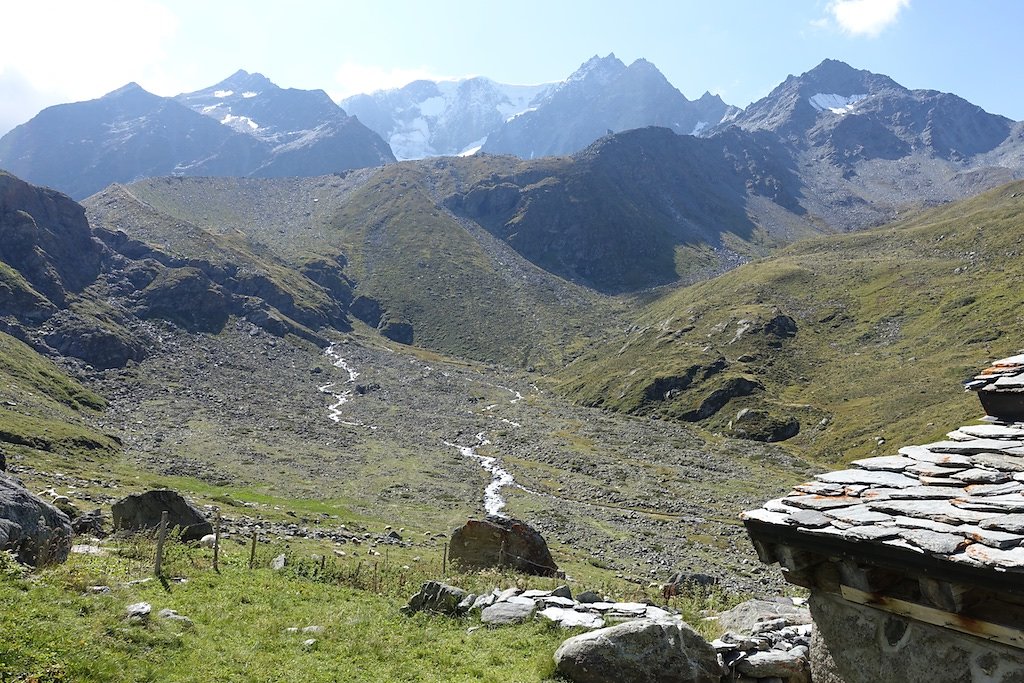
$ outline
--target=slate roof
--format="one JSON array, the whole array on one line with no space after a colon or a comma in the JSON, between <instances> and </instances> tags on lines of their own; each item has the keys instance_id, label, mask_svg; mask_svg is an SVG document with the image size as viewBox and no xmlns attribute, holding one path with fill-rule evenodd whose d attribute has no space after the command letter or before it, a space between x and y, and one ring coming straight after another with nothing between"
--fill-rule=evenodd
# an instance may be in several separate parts
<instances>
[{"instance_id":1,"label":"slate roof","mask_svg":"<svg viewBox=\"0 0 1024 683\"><path fill-rule=\"evenodd\" d=\"M944 441L900 448L898 454L853 461L850 469L818 475L815 480L796 486L790 494L742 515L747 522L809 537L828 538L863 547L909 551L958 565L1024 573L1024 420L988 416L979 424L964 426L949 433ZM966 385L968 389L987 391L1024 391L1024 355L996 361L993 366ZM1013 377L1013 384L1003 381Z\"/></svg>"}]
</instances>

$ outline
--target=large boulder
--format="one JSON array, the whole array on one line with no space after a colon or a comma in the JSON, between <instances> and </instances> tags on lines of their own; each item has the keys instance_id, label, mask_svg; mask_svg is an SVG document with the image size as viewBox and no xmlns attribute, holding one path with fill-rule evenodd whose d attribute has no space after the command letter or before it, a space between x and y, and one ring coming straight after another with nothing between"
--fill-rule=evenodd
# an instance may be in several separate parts
<instances>
[{"instance_id":1,"label":"large boulder","mask_svg":"<svg viewBox=\"0 0 1024 683\"><path fill-rule=\"evenodd\" d=\"M67 559L71 547L72 531L69 518L62 512L33 494L6 476L0 475L0 550L12 550L21 562L32 565L38 565L63 562Z\"/></svg>"},{"instance_id":2,"label":"large boulder","mask_svg":"<svg viewBox=\"0 0 1024 683\"><path fill-rule=\"evenodd\" d=\"M139 531L158 528L162 511L168 511L168 529L179 528L181 541L198 541L205 535L213 533L212 525L206 519L201 511L187 501L176 491L165 489L159 489L137 494L132 494L114 503L111 507L114 530Z\"/></svg>"},{"instance_id":3,"label":"large boulder","mask_svg":"<svg viewBox=\"0 0 1024 683\"><path fill-rule=\"evenodd\" d=\"M714 648L690 627L679 622L642 619L576 636L563 642L554 655L557 671L575 683L693 683L719 683L722 673Z\"/></svg>"},{"instance_id":4,"label":"large boulder","mask_svg":"<svg viewBox=\"0 0 1024 683\"><path fill-rule=\"evenodd\" d=\"M470 520L463 526L454 531L451 538L450 556L453 561L468 567L511 567L521 572L543 576L555 576L558 569L541 534L524 522L514 519L491 516L484 520Z\"/></svg>"}]
</instances>

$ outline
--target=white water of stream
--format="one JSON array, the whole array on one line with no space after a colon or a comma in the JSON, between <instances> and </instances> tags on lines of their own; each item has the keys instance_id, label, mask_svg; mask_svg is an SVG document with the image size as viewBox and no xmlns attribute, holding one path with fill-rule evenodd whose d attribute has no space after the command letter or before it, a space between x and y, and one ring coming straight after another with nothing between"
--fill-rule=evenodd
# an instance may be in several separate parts
<instances>
[{"instance_id":1,"label":"white water of stream","mask_svg":"<svg viewBox=\"0 0 1024 683\"><path fill-rule=\"evenodd\" d=\"M482 431L476 435L477 444L473 446L460 446L449 441L445 444L458 449L463 456L478 461L483 468L491 474L492 479L490 483L485 489L483 497L484 507L487 514L502 517L506 517L501 511L507 503L500 492L503 487L514 484L514 479L512 475L497 464L497 458L493 457L480 455L475 449L491 444Z\"/></svg>"},{"instance_id":2,"label":"white water of stream","mask_svg":"<svg viewBox=\"0 0 1024 683\"><path fill-rule=\"evenodd\" d=\"M332 383L317 387L319 391L329 394L335 399L335 403L329 406L329 417L333 422L354 426L364 426L360 423L344 422L341 419L341 406L353 399L354 389L349 387L340 393L335 393L334 388L337 383ZM343 386L354 385L356 379L361 374L335 351L335 346L332 344L325 349L325 355L332 359L332 365L342 369L348 373L348 379L343 382Z\"/></svg>"}]
</instances>

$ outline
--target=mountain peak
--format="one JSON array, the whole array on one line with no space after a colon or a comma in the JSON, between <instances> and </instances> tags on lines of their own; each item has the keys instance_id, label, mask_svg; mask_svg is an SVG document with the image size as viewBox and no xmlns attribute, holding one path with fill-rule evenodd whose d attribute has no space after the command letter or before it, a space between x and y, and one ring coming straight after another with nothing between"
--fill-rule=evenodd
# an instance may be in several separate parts
<instances>
[{"instance_id":1,"label":"mountain peak","mask_svg":"<svg viewBox=\"0 0 1024 683\"><path fill-rule=\"evenodd\" d=\"M581 65L566 81L571 82L580 81L595 75L607 78L627 68L613 53L609 53L606 57L594 56Z\"/></svg>"},{"instance_id":2,"label":"mountain peak","mask_svg":"<svg viewBox=\"0 0 1024 683\"><path fill-rule=\"evenodd\" d=\"M279 87L261 73L250 73L243 69L240 69L227 78L213 86L209 89L224 90L260 90L268 88L275 88Z\"/></svg>"},{"instance_id":3,"label":"mountain peak","mask_svg":"<svg viewBox=\"0 0 1024 683\"><path fill-rule=\"evenodd\" d=\"M140 94L151 95L148 91L141 87L138 83L133 81L127 84L107 93L102 97L105 99L110 99L134 95Z\"/></svg>"}]
</instances>

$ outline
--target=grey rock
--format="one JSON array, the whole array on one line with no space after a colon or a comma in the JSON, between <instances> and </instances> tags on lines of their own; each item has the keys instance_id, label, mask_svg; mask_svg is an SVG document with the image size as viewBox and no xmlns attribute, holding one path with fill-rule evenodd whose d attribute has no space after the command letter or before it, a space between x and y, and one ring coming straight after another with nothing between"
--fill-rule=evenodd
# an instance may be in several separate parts
<instances>
[{"instance_id":1,"label":"grey rock","mask_svg":"<svg viewBox=\"0 0 1024 683\"><path fill-rule=\"evenodd\" d=\"M0 550L12 550L20 562L31 565L38 565L64 562L68 557L72 543L72 528L67 515L21 486L6 475L0 475Z\"/></svg>"},{"instance_id":2,"label":"grey rock","mask_svg":"<svg viewBox=\"0 0 1024 683\"><path fill-rule=\"evenodd\" d=\"M508 566L526 573L544 576L555 576L558 569L541 534L524 522L509 518L492 517L482 520L470 520L451 534L450 557L454 562L469 567L491 567Z\"/></svg>"},{"instance_id":3,"label":"grey rock","mask_svg":"<svg viewBox=\"0 0 1024 683\"><path fill-rule=\"evenodd\" d=\"M84 513L73 520L71 524L74 534L79 535L89 535L98 538L103 538L106 534L104 528L105 516L102 509L97 509Z\"/></svg>"},{"instance_id":4,"label":"grey rock","mask_svg":"<svg viewBox=\"0 0 1024 683\"><path fill-rule=\"evenodd\" d=\"M971 468L956 472L950 475L951 478L966 484L1001 484L1012 480L1011 473L995 470L976 468Z\"/></svg>"},{"instance_id":5,"label":"grey rock","mask_svg":"<svg viewBox=\"0 0 1024 683\"><path fill-rule=\"evenodd\" d=\"M168 511L168 530L179 529L181 541L197 541L207 534L213 533L213 528L199 509L187 501L177 492L167 489L157 489L138 494L132 494L112 504L111 509L114 528L135 531L156 529L160 525L162 511Z\"/></svg>"},{"instance_id":6,"label":"grey rock","mask_svg":"<svg viewBox=\"0 0 1024 683\"><path fill-rule=\"evenodd\" d=\"M287 563L287 559L286 554L282 553L274 558L271 562L271 569L275 571L280 571L284 569Z\"/></svg>"},{"instance_id":7,"label":"grey rock","mask_svg":"<svg viewBox=\"0 0 1024 683\"><path fill-rule=\"evenodd\" d=\"M884 522L888 522L892 520L891 516L874 510L865 504L857 505L828 510L823 513L824 515L847 523L856 525L867 524L876 524Z\"/></svg>"},{"instance_id":8,"label":"grey rock","mask_svg":"<svg viewBox=\"0 0 1024 683\"><path fill-rule=\"evenodd\" d=\"M150 604L146 602L139 602L127 606L125 612L126 619L142 621L148 620L152 610L152 608Z\"/></svg>"},{"instance_id":9,"label":"grey rock","mask_svg":"<svg viewBox=\"0 0 1024 683\"><path fill-rule=\"evenodd\" d=\"M563 584L559 586L551 592L551 596L558 597L569 599L571 600L573 598L571 590L569 586Z\"/></svg>"},{"instance_id":10,"label":"grey rock","mask_svg":"<svg viewBox=\"0 0 1024 683\"><path fill-rule=\"evenodd\" d=\"M921 529L906 530L899 536L903 539L931 554L940 555L951 555L962 549L968 544L964 536Z\"/></svg>"},{"instance_id":11,"label":"grey rock","mask_svg":"<svg viewBox=\"0 0 1024 683\"><path fill-rule=\"evenodd\" d=\"M756 678L767 678L776 677L794 681L809 681L809 663L802 655L775 650L771 651L755 653L737 663L736 669L739 673Z\"/></svg>"},{"instance_id":12,"label":"grey rock","mask_svg":"<svg viewBox=\"0 0 1024 683\"><path fill-rule=\"evenodd\" d=\"M603 628L605 625L604 619L599 615L588 612L583 612L572 609L552 606L544 609L537 613L538 617L554 622L563 628L570 628L581 627L591 629Z\"/></svg>"},{"instance_id":13,"label":"grey rock","mask_svg":"<svg viewBox=\"0 0 1024 683\"><path fill-rule=\"evenodd\" d=\"M792 601L786 598L779 598L774 600L765 600L755 599L744 602L729 610L718 615L718 623L720 627L731 633L743 635L751 635L760 622L784 619L786 625L811 624L811 616L807 607L794 605Z\"/></svg>"},{"instance_id":14,"label":"grey rock","mask_svg":"<svg viewBox=\"0 0 1024 683\"><path fill-rule=\"evenodd\" d=\"M934 453L944 453L964 455L971 455L989 452L997 452L1007 449L1024 447L1024 441L978 438L967 442L953 441L943 441L925 445L928 450Z\"/></svg>"},{"instance_id":15,"label":"grey rock","mask_svg":"<svg viewBox=\"0 0 1024 683\"><path fill-rule=\"evenodd\" d=\"M180 614L175 610L168 608L163 608L157 614L157 618L178 622L187 627L191 627L194 625L192 620L188 617Z\"/></svg>"},{"instance_id":16,"label":"grey rock","mask_svg":"<svg viewBox=\"0 0 1024 683\"><path fill-rule=\"evenodd\" d=\"M532 600L528 602L498 602L483 609L481 616L482 623L490 625L504 625L522 623L532 618L536 609L536 605Z\"/></svg>"},{"instance_id":17,"label":"grey rock","mask_svg":"<svg viewBox=\"0 0 1024 683\"><path fill-rule=\"evenodd\" d=\"M600 602L604 599L600 595L593 591L583 591L576 598L578 603L595 603Z\"/></svg>"},{"instance_id":18,"label":"grey rock","mask_svg":"<svg viewBox=\"0 0 1024 683\"><path fill-rule=\"evenodd\" d=\"M459 614L459 605L466 598L467 594L463 589L439 582L433 581L425 582L420 590L410 598L409 603L400 610L408 616L419 611L427 611L454 616Z\"/></svg>"},{"instance_id":19,"label":"grey rock","mask_svg":"<svg viewBox=\"0 0 1024 683\"><path fill-rule=\"evenodd\" d=\"M986 514L963 509L955 506L945 500L886 500L869 502L870 506L875 509L896 516L916 517L953 524L976 523L991 517L991 513Z\"/></svg>"},{"instance_id":20,"label":"grey rock","mask_svg":"<svg viewBox=\"0 0 1024 683\"><path fill-rule=\"evenodd\" d=\"M896 472L902 472L908 467L915 465L917 461L903 456L882 456L856 460L852 461L850 464L855 467L870 470L876 470Z\"/></svg>"},{"instance_id":21,"label":"grey rock","mask_svg":"<svg viewBox=\"0 0 1024 683\"><path fill-rule=\"evenodd\" d=\"M1013 533L1024 534L1024 514L1017 513L998 516L993 516L980 522L979 525L982 529L991 530L998 530Z\"/></svg>"},{"instance_id":22,"label":"grey rock","mask_svg":"<svg viewBox=\"0 0 1024 683\"><path fill-rule=\"evenodd\" d=\"M573 637L563 642L554 655L557 672L577 683L660 683L671 681L694 683L718 683L723 673L714 648L685 623L637 620Z\"/></svg>"},{"instance_id":23,"label":"grey rock","mask_svg":"<svg viewBox=\"0 0 1024 683\"><path fill-rule=\"evenodd\" d=\"M815 477L819 480L827 483L850 484L862 484L872 486L883 486L893 488L906 488L919 485L919 481L915 478L908 477L900 473L874 470L841 470L836 472L826 473Z\"/></svg>"}]
</instances>

